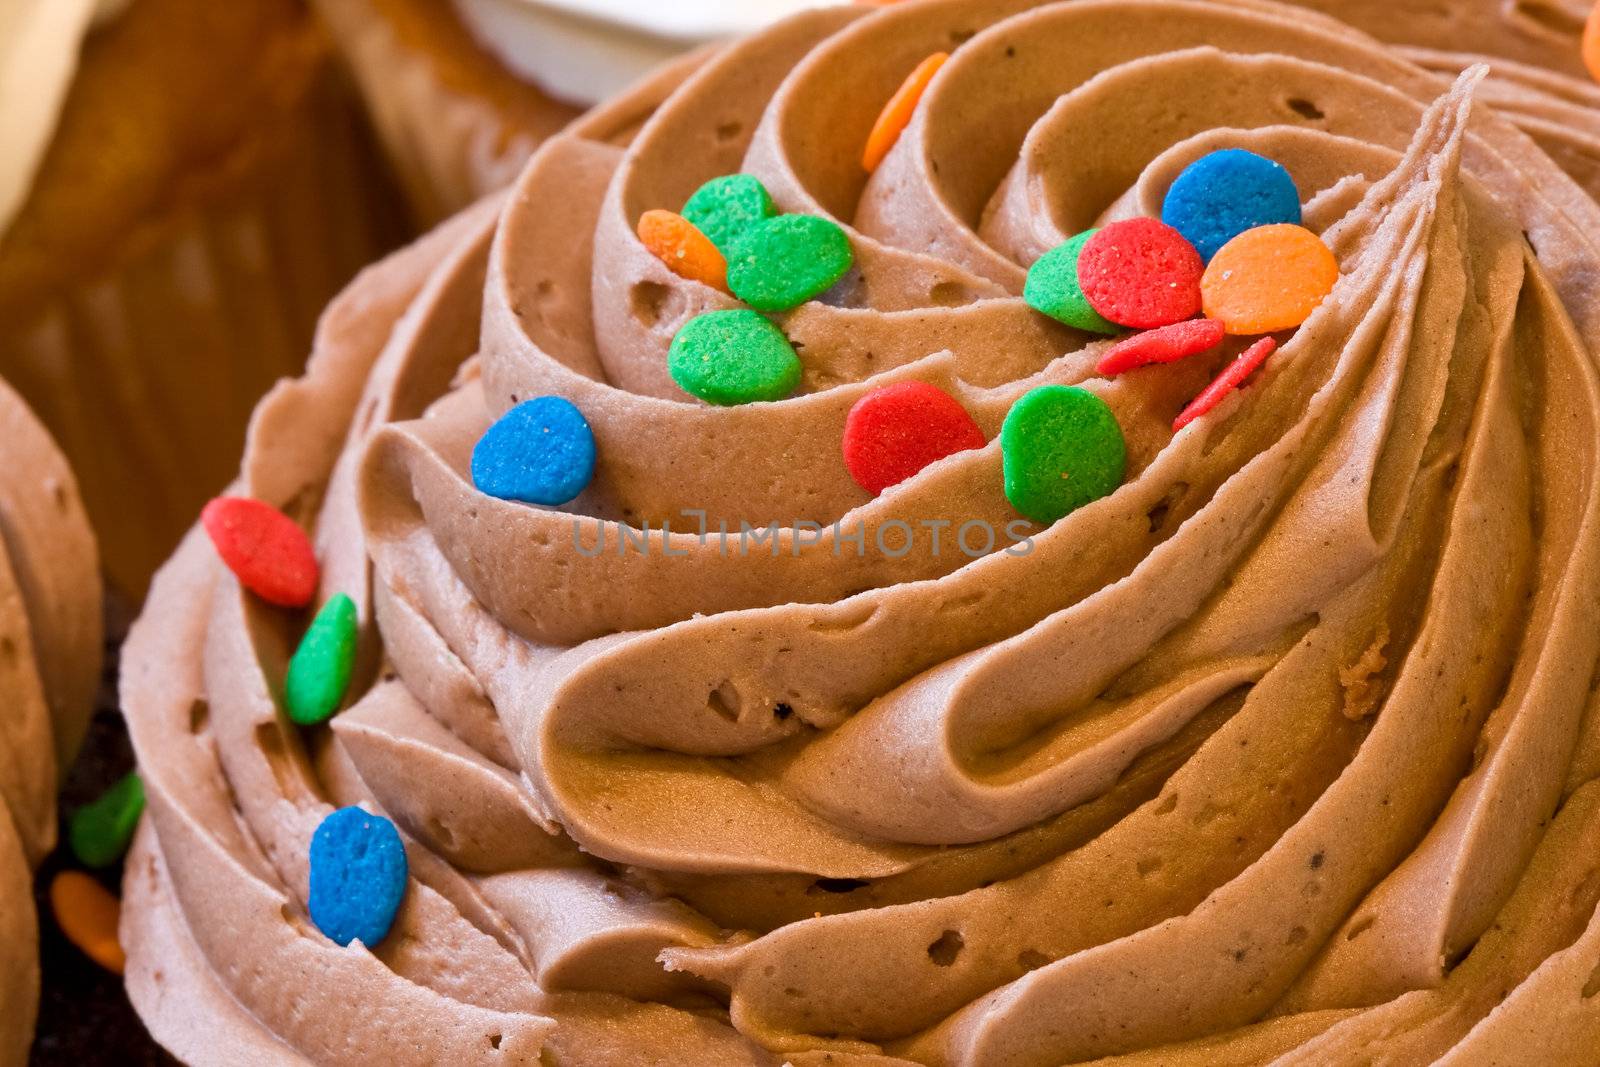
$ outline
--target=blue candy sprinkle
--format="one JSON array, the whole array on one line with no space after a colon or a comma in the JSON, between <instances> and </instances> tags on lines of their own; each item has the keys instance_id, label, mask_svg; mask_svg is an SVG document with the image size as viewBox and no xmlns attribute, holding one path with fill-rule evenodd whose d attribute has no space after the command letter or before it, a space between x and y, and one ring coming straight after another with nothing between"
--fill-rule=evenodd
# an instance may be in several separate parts
<instances>
[{"instance_id":1,"label":"blue candy sprinkle","mask_svg":"<svg viewBox=\"0 0 1600 1067\"><path fill-rule=\"evenodd\" d=\"M1209 153L1186 168L1173 183L1164 202L1161 220L1187 238L1208 262L1226 243L1243 232L1261 226L1285 223L1299 225L1302 220L1300 195L1290 174L1280 163L1244 149L1226 149Z\"/></svg>"},{"instance_id":2,"label":"blue candy sprinkle","mask_svg":"<svg viewBox=\"0 0 1600 1067\"><path fill-rule=\"evenodd\" d=\"M519 403L493 424L474 447L471 466L474 485L483 493L498 498L548 506L565 504L580 494L592 479L596 461L596 445L592 431L578 408L562 397L546 396Z\"/></svg>"},{"instance_id":3,"label":"blue candy sprinkle","mask_svg":"<svg viewBox=\"0 0 1600 1067\"><path fill-rule=\"evenodd\" d=\"M408 866L402 841L392 822L356 807L345 807L327 816L315 831L310 848L310 886L309 909L312 920L329 939L344 947L357 940L372 948L386 937L406 890Z\"/></svg>"}]
</instances>

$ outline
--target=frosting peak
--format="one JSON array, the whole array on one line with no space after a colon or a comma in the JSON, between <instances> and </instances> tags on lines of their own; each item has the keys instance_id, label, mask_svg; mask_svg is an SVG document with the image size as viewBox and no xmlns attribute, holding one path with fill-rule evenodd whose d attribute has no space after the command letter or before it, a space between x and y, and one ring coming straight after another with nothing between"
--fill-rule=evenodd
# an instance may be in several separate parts
<instances>
[{"instance_id":1,"label":"frosting peak","mask_svg":"<svg viewBox=\"0 0 1600 1067\"><path fill-rule=\"evenodd\" d=\"M1599 963L1600 738L1589 695L1600 652L1600 303L1591 86L1522 66L1556 45L1479 6L1441 27L1436 4L1327 4L1402 42L1401 51L1316 12L1257 0L933 0L808 11L639 86L546 144L515 185L365 274L327 314L308 374L263 402L237 490L283 507L315 533L326 596L349 594L365 628L353 701L323 732L292 730L276 697L299 621L250 598L194 536L164 572L129 646L125 702L150 793L150 825L130 866L127 917L131 994L159 1037L187 1058L224 1039L290 1062L351 1063L412 1048L418 1061L615 1063L1033 1065L1069 1063L1363 1062L1376 1042L1408 1061L1480 1063L1529 1041L1539 1062L1583 1062L1600 1018L1579 992ZM1248 148L1287 167L1341 272L1335 289L1247 388L1175 435L1172 421L1233 351L1104 380L1094 370L1109 343L1039 316L1020 297L1028 265L1081 229L1150 214L1188 163L1222 147ZM709 408L677 389L666 353L684 322L737 301L670 270L638 240L637 220L732 172L759 178L780 211L829 217L847 230L855 266L821 298L774 317L803 364L797 394L783 401ZM967 550L958 530L1020 523L1002 491L1000 426L1019 396L1048 384L1080 386L1110 406L1126 441L1126 483L1063 519ZM307 840L329 810L354 803L387 815L405 834L412 881L391 935L372 951L336 948L306 923ZM593 482L567 505L539 508L477 493L469 471L474 445L499 415L542 395L576 405L599 448ZM871 389L914 379L958 400L989 444L944 457L875 497L854 482L839 453L847 413ZM950 52L894 147L869 177L860 159L878 111L917 63ZM947 531L904 543L892 525Z\"/></svg>"}]
</instances>

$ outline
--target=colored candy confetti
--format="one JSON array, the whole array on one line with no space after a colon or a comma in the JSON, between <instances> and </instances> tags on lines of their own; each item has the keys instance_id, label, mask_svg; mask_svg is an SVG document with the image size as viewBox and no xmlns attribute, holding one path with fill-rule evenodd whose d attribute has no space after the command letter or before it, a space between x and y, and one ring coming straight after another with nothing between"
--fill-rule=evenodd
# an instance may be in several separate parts
<instances>
[{"instance_id":1,"label":"colored candy confetti","mask_svg":"<svg viewBox=\"0 0 1600 1067\"><path fill-rule=\"evenodd\" d=\"M205 505L200 518L220 557L244 587L272 604L296 609L308 605L315 594L319 568L310 540L295 522L274 507L252 498L220 497Z\"/></svg>"},{"instance_id":2,"label":"colored candy confetti","mask_svg":"<svg viewBox=\"0 0 1600 1067\"><path fill-rule=\"evenodd\" d=\"M1244 149L1226 149L1207 154L1187 167L1171 185L1164 202L1161 218L1191 242L1204 260L1210 261L1225 244L1247 230L1270 224L1300 224L1302 217L1299 191L1288 171L1277 162Z\"/></svg>"},{"instance_id":3,"label":"colored candy confetti","mask_svg":"<svg viewBox=\"0 0 1600 1067\"><path fill-rule=\"evenodd\" d=\"M1133 218L1105 226L1084 245L1078 264L1078 275L1085 295L1092 308L1112 322L1137 329L1152 329L1191 318L1201 307L1200 280L1205 267L1197 251L1177 230L1155 219Z\"/></svg>"},{"instance_id":4,"label":"colored candy confetti","mask_svg":"<svg viewBox=\"0 0 1600 1067\"><path fill-rule=\"evenodd\" d=\"M1225 368L1210 385L1183 410L1173 423L1174 434L1191 422L1215 408L1222 399L1239 386L1261 365L1276 348L1276 341L1270 337L1265 337L1255 343Z\"/></svg>"},{"instance_id":5,"label":"colored candy confetti","mask_svg":"<svg viewBox=\"0 0 1600 1067\"><path fill-rule=\"evenodd\" d=\"M1256 228L1236 237L1220 250L1207 268L1201 285L1205 315L1222 320L1229 334L1248 335L1274 332L1298 326L1318 307L1337 282L1340 268L1332 253L1317 235L1299 226L1282 224Z\"/></svg>"},{"instance_id":6,"label":"colored candy confetti","mask_svg":"<svg viewBox=\"0 0 1600 1067\"><path fill-rule=\"evenodd\" d=\"M959 452L985 447L986 441L980 428L958 401L939 388L919 381L905 381L877 389L860 398L852 407L846 419L842 446L845 465L855 482L874 495L915 475L932 463Z\"/></svg>"},{"instance_id":7,"label":"colored candy confetti","mask_svg":"<svg viewBox=\"0 0 1600 1067\"><path fill-rule=\"evenodd\" d=\"M295 723L305 726L317 725L329 719L342 703L350 681L357 643L357 608L349 596L339 593L330 598L318 613L290 660L285 685L285 698L288 715Z\"/></svg>"},{"instance_id":8,"label":"colored candy confetti","mask_svg":"<svg viewBox=\"0 0 1600 1067\"><path fill-rule=\"evenodd\" d=\"M940 52L926 57L911 73L888 101L872 127L863 152L862 165L868 173L874 172L897 141L910 121L927 86L949 57L948 53Z\"/></svg>"},{"instance_id":9,"label":"colored candy confetti","mask_svg":"<svg viewBox=\"0 0 1600 1067\"><path fill-rule=\"evenodd\" d=\"M712 179L693 194L683 207L682 216L702 233L726 256L731 246L750 227L775 216L777 212L769 194L759 180L749 175L738 174Z\"/></svg>"},{"instance_id":10,"label":"colored candy confetti","mask_svg":"<svg viewBox=\"0 0 1600 1067\"><path fill-rule=\"evenodd\" d=\"M1098 313L1089 302L1080 284L1079 263L1083 248L1100 230L1092 229L1075 236L1039 258L1029 269L1023 293L1025 302L1032 308L1069 326L1096 333L1113 334L1120 332L1120 328Z\"/></svg>"},{"instance_id":11,"label":"colored candy confetti","mask_svg":"<svg viewBox=\"0 0 1600 1067\"><path fill-rule=\"evenodd\" d=\"M1225 336L1224 324L1215 319L1194 319L1134 335L1112 346L1097 363L1097 373L1106 376L1114 376L1135 368L1151 364L1170 363L1204 352L1221 344Z\"/></svg>"},{"instance_id":12,"label":"colored candy confetti","mask_svg":"<svg viewBox=\"0 0 1600 1067\"><path fill-rule=\"evenodd\" d=\"M78 809L72 817L69 827L69 841L73 853L80 863L90 868L106 868L116 863L126 851L145 806L145 798L142 782L137 773L129 773L112 786L96 800Z\"/></svg>"},{"instance_id":13,"label":"colored candy confetti","mask_svg":"<svg viewBox=\"0 0 1600 1067\"><path fill-rule=\"evenodd\" d=\"M94 878L80 871L68 870L57 874L51 884L49 894L54 917L63 934L88 957L107 970L120 975L125 971L126 957L118 938L118 928L120 917L120 901Z\"/></svg>"},{"instance_id":14,"label":"colored candy confetti","mask_svg":"<svg viewBox=\"0 0 1600 1067\"><path fill-rule=\"evenodd\" d=\"M725 259L716 246L689 221L674 213L662 210L652 210L644 213L639 220L637 233L642 244L679 276L727 292L727 268Z\"/></svg>"},{"instance_id":15,"label":"colored candy confetti","mask_svg":"<svg viewBox=\"0 0 1600 1067\"><path fill-rule=\"evenodd\" d=\"M471 463L472 480L478 490L492 497L547 506L561 506L578 496L591 483L596 463L596 443L591 429L578 408L563 397L543 396L519 403L491 425L474 448Z\"/></svg>"},{"instance_id":16,"label":"colored candy confetti","mask_svg":"<svg viewBox=\"0 0 1600 1067\"><path fill-rule=\"evenodd\" d=\"M1100 398L1079 387L1048 385L1030 390L1013 405L1001 429L1005 494L1020 514L1047 526L1083 506L1112 493L1122 484L1126 461L1126 444L1114 414Z\"/></svg>"},{"instance_id":17,"label":"colored candy confetti","mask_svg":"<svg viewBox=\"0 0 1600 1067\"><path fill-rule=\"evenodd\" d=\"M369 949L379 944L389 931L407 888L408 866L403 843L392 822L357 807L346 807L329 814L316 829L310 845L310 882L309 909L312 920L329 939L344 947L358 940Z\"/></svg>"},{"instance_id":18,"label":"colored candy confetti","mask_svg":"<svg viewBox=\"0 0 1600 1067\"><path fill-rule=\"evenodd\" d=\"M728 250L728 284L734 295L757 310L772 312L790 310L823 293L842 278L854 262L848 237L836 223L814 215L784 215L753 225Z\"/></svg>"},{"instance_id":19,"label":"colored candy confetti","mask_svg":"<svg viewBox=\"0 0 1600 1067\"><path fill-rule=\"evenodd\" d=\"M798 355L780 330L757 312L741 309L710 312L691 319L676 335L669 351L669 374L683 391L713 404L726 406L755 402L780 400L790 395L800 383L802 368Z\"/></svg>"}]
</instances>

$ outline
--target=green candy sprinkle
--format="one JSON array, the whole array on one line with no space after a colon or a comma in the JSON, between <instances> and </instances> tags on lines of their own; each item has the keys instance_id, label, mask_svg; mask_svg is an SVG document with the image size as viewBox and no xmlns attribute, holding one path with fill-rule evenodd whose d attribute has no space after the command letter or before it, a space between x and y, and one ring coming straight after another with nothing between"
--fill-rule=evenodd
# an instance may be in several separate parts
<instances>
[{"instance_id":1,"label":"green candy sprinkle","mask_svg":"<svg viewBox=\"0 0 1600 1067\"><path fill-rule=\"evenodd\" d=\"M728 250L728 284L733 294L755 309L772 312L785 311L801 305L831 288L852 267L853 255L848 237L838 225L821 217L806 215L783 215L752 227Z\"/></svg>"},{"instance_id":2,"label":"green candy sprinkle","mask_svg":"<svg viewBox=\"0 0 1600 1067\"><path fill-rule=\"evenodd\" d=\"M682 390L710 403L725 406L782 399L790 395L800 383L802 368L798 355L780 330L757 312L741 309L709 312L691 319L676 335L669 351L669 373Z\"/></svg>"},{"instance_id":3,"label":"green candy sprinkle","mask_svg":"<svg viewBox=\"0 0 1600 1067\"><path fill-rule=\"evenodd\" d=\"M1103 317L1091 306L1079 282L1078 263L1083 248L1099 230L1091 229L1070 239L1039 258L1029 270L1024 289L1024 300L1032 308L1067 325L1087 331L1105 334L1118 334L1121 328Z\"/></svg>"},{"instance_id":4,"label":"green candy sprinkle","mask_svg":"<svg viewBox=\"0 0 1600 1067\"><path fill-rule=\"evenodd\" d=\"M1117 419L1103 400L1084 389L1050 384L1029 391L1013 405L1002 426L1001 437L1006 497L1021 515L1047 526L1085 505L1113 493L1123 482L1127 449Z\"/></svg>"},{"instance_id":5,"label":"green candy sprinkle","mask_svg":"<svg viewBox=\"0 0 1600 1067\"><path fill-rule=\"evenodd\" d=\"M357 642L357 610L350 596L340 593L329 599L310 625L290 661L285 688L288 715L295 723L305 726L317 725L329 719L342 703L350 681Z\"/></svg>"},{"instance_id":6,"label":"green candy sprinkle","mask_svg":"<svg viewBox=\"0 0 1600 1067\"><path fill-rule=\"evenodd\" d=\"M90 868L106 868L116 863L127 850L145 805L145 793L138 773L129 773L94 801L78 809L72 817L69 828L69 839L72 852L81 864Z\"/></svg>"},{"instance_id":7,"label":"green candy sprinkle","mask_svg":"<svg viewBox=\"0 0 1600 1067\"><path fill-rule=\"evenodd\" d=\"M776 215L776 209L767 191L759 180L749 175L737 174L713 179L699 188L684 205L682 216L697 227L726 256L731 245L751 227Z\"/></svg>"}]
</instances>

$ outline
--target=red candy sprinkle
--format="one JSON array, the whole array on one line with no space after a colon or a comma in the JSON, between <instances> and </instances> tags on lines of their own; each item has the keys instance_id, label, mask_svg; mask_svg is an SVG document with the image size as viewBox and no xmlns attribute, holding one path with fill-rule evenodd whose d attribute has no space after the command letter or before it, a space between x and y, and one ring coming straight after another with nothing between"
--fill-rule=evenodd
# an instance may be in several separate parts
<instances>
[{"instance_id":1,"label":"red candy sprinkle","mask_svg":"<svg viewBox=\"0 0 1600 1067\"><path fill-rule=\"evenodd\" d=\"M307 606L315 596L318 580L318 565L311 542L299 525L274 507L258 500L235 497L220 497L205 505L200 518L219 555L243 586L274 605L295 608Z\"/></svg>"},{"instance_id":2,"label":"red candy sprinkle","mask_svg":"<svg viewBox=\"0 0 1600 1067\"><path fill-rule=\"evenodd\" d=\"M1140 217L1106 225L1086 243L1079 258L1078 279L1088 302L1100 315L1114 323L1137 329L1152 329L1180 322L1194 316L1201 308L1200 282L1206 268L1198 252L1177 230L1157 220Z\"/></svg>"},{"instance_id":3,"label":"red candy sprinkle","mask_svg":"<svg viewBox=\"0 0 1600 1067\"><path fill-rule=\"evenodd\" d=\"M1224 369L1209 386L1182 411L1173 423L1174 433L1213 409L1233 390L1242 384L1268 357L1278 345L1272 337L1265 337L1255 343Z\"/></svg>"},{"instance_id":4,"label":"red candy sprinkle","mask_svg":"<svg viewBox=\"0 0 1600 1067\"><path fill-rule=\"evenodd\" d=\"M905 381L875 390L858 400L847 415L842 445L845 465L855 482L875 495L917 474L932 463L958 452L985 447L986 441L981 429L958 401L937 387L918 381Z\"/></svg>"},{"instance_id":5,"label":"red candy sprinkle","mask_svg":"<svg viewBox=\"0 0 1600 1067\"><path fill-rule=\"evenodd\" d=\"M1195 319L1181 322L1154 330L1134 335L1112 346L1097 364L1097 372L1104 376L1114 376L1144 365L1171 363L1209 350L1222 343L1225 337L1225 324L1215 319Z\"/></svg>"}]
</instances>

